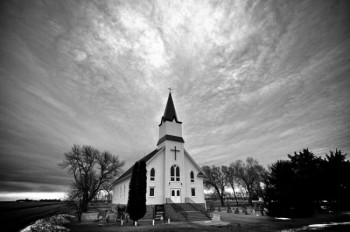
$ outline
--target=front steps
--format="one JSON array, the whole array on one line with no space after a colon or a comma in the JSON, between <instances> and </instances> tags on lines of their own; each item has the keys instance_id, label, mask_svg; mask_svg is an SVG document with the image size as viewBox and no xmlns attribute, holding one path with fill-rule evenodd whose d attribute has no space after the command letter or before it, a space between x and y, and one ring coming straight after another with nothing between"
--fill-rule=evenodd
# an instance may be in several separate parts
<instances>
[{"instance_id":1,"label":"front steps","mask_svg":"<svg viewBox=\"0 0 350 232\"><path fill-rule=\"evenodd\" d=\"M175 204L171 204L174 205L173 208L176 208L176 212L182 215L185 220L188 221L206 221L211 220L211 218L203 212L195 208L192 204L188 203L179 203Z\"/></svg>"},{"instance_id":2,"label":"front steps","mask_svg":"<svg viewBox=\"0 0 350 232\"><path fill-rule=\"evenodd\" d=\"M207 216L207 215L200 211L183 211L185 212L181 212L184 217L185 217L187 221L206 221L211 220L211 218Z\"/></svg>"}]
</instances>

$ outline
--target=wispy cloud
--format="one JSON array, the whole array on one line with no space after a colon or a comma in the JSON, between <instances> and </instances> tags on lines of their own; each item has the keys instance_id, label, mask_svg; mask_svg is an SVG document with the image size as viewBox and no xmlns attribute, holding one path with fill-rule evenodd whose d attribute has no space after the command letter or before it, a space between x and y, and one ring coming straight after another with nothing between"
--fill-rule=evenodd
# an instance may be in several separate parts
<instances>
[{"instance_id":1,"label":"wispy cloud","mask_svg":"<svg viewBox=\"0 0 350 232\"><path fill-rule=\"evenodd\" d=\"M222 164L252 156L265 165L286 157L286 154L308 147L320 155L331 149L339 148L350 153L350 100L350 78L350 56L349 3L345 1L271 1L146 1L105 2L97 1L80 2L76 1L10 1L2 4L0 11L0 27L2 35L0 39L0 74L1 78L0 107L0 170L1 191L64 191L64 187L70 183L69 176L57 166L66 151L75 143L92 145L102 150L108 150L127 161L127 166L154 149L157 141L159 120L164 110L168 87L174 88L173 95L178 115L183 124L186 148L199 164ZM45 173L45 179L40 177Z\"/></svg>"}]
</instances>

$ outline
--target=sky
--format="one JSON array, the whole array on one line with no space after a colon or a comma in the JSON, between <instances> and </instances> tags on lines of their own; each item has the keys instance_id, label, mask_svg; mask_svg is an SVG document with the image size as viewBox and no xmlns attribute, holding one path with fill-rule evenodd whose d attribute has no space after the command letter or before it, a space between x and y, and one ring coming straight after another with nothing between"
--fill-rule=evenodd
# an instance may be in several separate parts
<instances>
[{"instance_id":1,"label":"sky","mask_svg":"<svg viewBox=\"0 0 350 232\"><path fill-rule=\"evenodd\" d=\"M292 0L280 1L152 1L91 1L53 0L39 1L9 0L0 2L0 200L30 197L50 198L63 195L71 181L70 176L57 165L74 144L92 146L102 151L106 150L126 161L125 170L137 160L155 149L158 139L158 126L164 111L170 86L179 121L183 122L183 135L186 149L199 165L225 165L237 160L252 157L265 167L280 159L287 159L287 155L306 148L321 156L337 148L350 154L350 1L323 1Z\"/></svg>"}]
</instances>

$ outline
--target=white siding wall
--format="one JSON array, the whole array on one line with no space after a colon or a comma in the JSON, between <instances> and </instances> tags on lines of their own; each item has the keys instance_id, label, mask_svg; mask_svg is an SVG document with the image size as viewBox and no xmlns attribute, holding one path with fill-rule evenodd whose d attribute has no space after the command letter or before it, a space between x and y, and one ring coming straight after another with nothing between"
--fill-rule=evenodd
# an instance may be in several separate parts
<instances>
[{"instance_id":1,"label":"white siding wall","mask_svg":"<svg viewBox=\"0 0 350 232\"><path fill-rule=\"evenodd\" d=\"M185 156L185 160L186 178L186 193L187 197L191 198L195 203L205 203L204 191L203 184L203 178L197 176L200 171L193 163L186 154ZM191 182L190 174L192 170L194 173L194 182ZM195 188L195 196L191 196L191 188Z\"/></svg>"},{"instance_id":2,"label":"white siding wall","mask_svg":"<svg viewBox=\"0 0 350 232\"><path fill-rule=\"evenodd\" d=\"M163 122L161 126L159 128L159 139L166 135L171 135L175 136L182 137L182 124L176 123L176 122L174 119L172 122L168 121Z\"/></svg>"},{"instance_id":3,"label":"white siding wall","mask_svg":"<svg viewBox=\"0 0 350 232\"><path fill-rule=\"evenodd\" d=\"M151 159L147 164L147 193L146 197L147 205L162 204L166 203L166 198L170 198L171 189L175 188L181 190L181 202L185 202L187 196L197 203L205 203L203 183L203 178L197 176L200 171L188 156L184 152L184 145L185 144L171 141L165 141L164 143L165 149ZM129 188L130 177L115 185L113 192L113 204L127 204ZM171 181L170 176L170 167L175 164L180 167L180 181ZM155 170L155 181L150 181L150 172L153 167ZM154 187L155 191L154 197L150 197L149 194L150 187ZM173 151L170 150L176 147L181 152L177 152L177 156L175 161L175 155ZM191 182L190 174L192 170L194 173L194 182ZM191 196L191 188L195 188L195 196Z\"/></svg>"},{"instance_id":4,"label":"white siding wall","mask_svg":"<svg viewBox=\"0 0 350 232\"><path fill-rule=\"evenodd\" d=\"M164 163L165 169L165 190L164 188L166 198L170 198L170 195L171 189L176 188L181 190L181 202L185 202L185 172L186 174L184 163L184 144L182 143L171 141L165 141L165 165ZM172 165L178 165L180 169L180 181L171 181L170 172L170 171ZM175 161L175 154L173 150L176 145L176 150L180 150L180 152L177 152L176 159Z\"/></svg>"},{"instance_id":5,"label":"white siding wall","mask_svg":"<svg viewBox=\"0 0 350 232\"><path fill-rule=\"evenodd\" d=\"M113 192L113 196L112 203L115 204L127 204L128 198L129 187L130 177L118 183L114 186Z\"/></svg>"},{"instance_id":6,"label":"white siding wall","mask_svg":"<svg viewBox=\"0 0 350 232\"><path fill-rule=\"evenodd\" d=\"M163 150L149 161L147 165L147 195L146 200L148 205L159 204L164 204L165 202L164 189L164 150ZM153 167L155 170L155 179L154 181L150 181L150 172ZM154 187L155 191L154 197L150 197L149 195L149 191L150 187Z\"/></svg>"}]
</instances>

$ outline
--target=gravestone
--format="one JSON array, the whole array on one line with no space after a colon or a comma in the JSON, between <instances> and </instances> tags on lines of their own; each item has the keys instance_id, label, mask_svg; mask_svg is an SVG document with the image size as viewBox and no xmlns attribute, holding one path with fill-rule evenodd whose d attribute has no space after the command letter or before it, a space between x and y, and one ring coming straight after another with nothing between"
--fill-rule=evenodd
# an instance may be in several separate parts
<instances>
[{"instance_id":1,"label":"gravestone","mask_svg":"<svg viewBox=\"0 0 350 232\"><path fill-rule=\"evenodd\" d=\"M246 206L242 206L242 213L246 215L248 215L248 211Z\"/></svg>"},{"instance_id":2,"label":"gravestone","mask_svg":"<svg viewBox=\"0 0 350 232\"><path fill-rule=\"evenodd\" d=\"M232 210L229 203L227 205L227 213L232 213Z\"/></svg>"},{"instance_id":3,"label":"gravestone","mask_svg":"<svg viewBox=\"0 0 350 232\"><path fill-rule=\"evenodd\" d=\"M213 217L212 220L215 221L220 221L221 219L220 218L220 214L213 213Z\"/></svg>"},{"instance_id":4,"label":"gravestone","mask_svg":"<svg viewBox=\"0 0 350 232\"><path fill-rule=\"evenodd\" d=\"M247 207L247 214L250 215L252 214L252 210L254 210L250 207Z\"/></svg>"}]
</instances>

